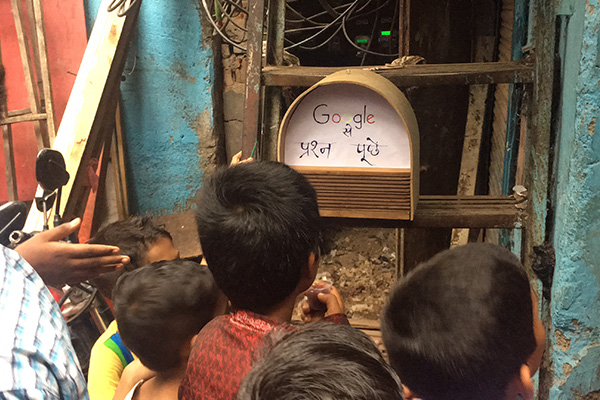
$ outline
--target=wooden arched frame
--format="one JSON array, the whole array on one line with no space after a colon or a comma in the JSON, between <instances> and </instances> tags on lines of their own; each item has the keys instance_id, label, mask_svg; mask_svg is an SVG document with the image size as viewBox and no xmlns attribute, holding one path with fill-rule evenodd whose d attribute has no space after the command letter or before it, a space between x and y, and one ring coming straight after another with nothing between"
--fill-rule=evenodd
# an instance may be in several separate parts
<instances>
[{"instance_id":1,"label":"wooden arched frame","mask_svg":"<svg viewBox=\"0 0 600 400\"><path fill-rule=\"evenodd\" d=\"M356 85L368 88L388 101L400 118L407 132L410 151L411 168L375 168L371 167L361 168L292 166L293 168L302 173L309 179L317 191L321 215L327 217L393 219L412 220L419 196L419 131L414 111L405 96L393 83L376 73L367 70L347 69L330 75L320 81L301 94L292 104L284 116L279 132L277 151L277 160L284 162L286 133L291 118L300 103L316 88L329 85L346 84Z\"/></svg>"}]
</instances>

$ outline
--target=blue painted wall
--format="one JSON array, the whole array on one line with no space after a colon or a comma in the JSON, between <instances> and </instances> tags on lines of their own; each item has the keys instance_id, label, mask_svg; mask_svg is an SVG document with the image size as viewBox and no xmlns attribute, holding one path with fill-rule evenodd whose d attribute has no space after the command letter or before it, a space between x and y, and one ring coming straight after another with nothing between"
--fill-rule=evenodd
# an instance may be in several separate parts
<instances>
[{"instance_id":1,"label":"blue painted wall","mask_svg":"<svg viewBox=\"0 0 600 400\"><path fill-rule=\"evenodd\" d=\"M550 392L550 398L558 400L579 399L590 393L600 395L600 120L600 55L599 50L600 6L597 0L561 1L561 14L566 16L568 27L561 38L563 61L561 123L557 146L557 182L553 238L556 255L556 267L553 285L551 309L553 324L552 333L555 380Z\"/></svg>"},{"instance_id":2,"label":"blue painted wall","mask_svg":"<svg viewBox=\"0 0 600 400\"><path fill-rule=\"evenodd\" d=\"M126 135L128 185L131 212L137 214L166 215L183 211L194 207L193 199L202 182L204 174L203 170L214 150L210 151L213 126L212 92L214 84L213 54L209 40L203 40L198 0L178 0L174 1L144 1L141 7L137 30L130 48L125 71L126 80L121 84L123 103L123 122ZM101 0L85 0L88 27L92 26Z\"/></svg>"}]
</instances>

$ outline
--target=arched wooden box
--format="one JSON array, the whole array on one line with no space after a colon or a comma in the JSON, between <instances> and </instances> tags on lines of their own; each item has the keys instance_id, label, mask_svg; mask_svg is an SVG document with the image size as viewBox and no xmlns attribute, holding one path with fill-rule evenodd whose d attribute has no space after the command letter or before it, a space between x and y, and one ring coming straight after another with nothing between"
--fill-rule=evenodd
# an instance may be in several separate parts
<instances>
[{"instance_id":1,"label":"arched wooden box","mask_svg":"<svg viewBox=\"0 0 600 400\"><path fill-rule=\"evenodd\" d=\"M404 94L390 81L374 72L356 69L348 69L331 74L301 94L292 104L284 117L280 128L278 142L278 160L289 165L306 176L317 190L321 216L329 217L391 219L412 220L419 195L419 134L415 114Z\"/></svg>"}]
</instances>

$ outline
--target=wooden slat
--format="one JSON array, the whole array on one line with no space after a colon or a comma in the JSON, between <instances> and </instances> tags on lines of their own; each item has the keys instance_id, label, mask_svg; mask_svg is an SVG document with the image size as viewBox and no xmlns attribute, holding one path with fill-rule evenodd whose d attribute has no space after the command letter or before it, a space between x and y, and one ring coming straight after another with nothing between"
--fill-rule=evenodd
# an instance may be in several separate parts
<instances>
[{"instance_id":1,"label":"wooden slat","mask_svg":"<svg viewBox=\"0 0 600 400\"><path fill-rule=\"evenodd\" d=\"M0 125L8 125L23 122L38 121L44 120L48 117L46 113L41 113L33 114L35 113L26 114L10 117L4 119L0 119Z\"/></svg>"},{"instance_id":2,"label":"wooden slat","mask_svg":"<svg viewBox=\"0 0 600 400\"><path fill-rule=\"evenodd\" d=\"M534 78L534 64L516 61L507 62L470 63L458 64L431 64L408 66L400 68L383 68L375 71L388 79L398 86L463 85L505 83L531 83ZM366 68L364 67L284 67L268 66L263 69L262 78L264 86L289 86L308 87L334 72L351 68Z\"/></svg>"},{"instance_id":3,"label":"wooden slat","mask_svg":"<svg viewBox=\"0 0 600 400\"><path fill-rule=\"evenodd\" d=\"M403 221L364 219L337 218L333 220L326 220L326 224L353 226L403 228L514 228L521 228L525 215L524 211L516 208L514 198L510 196L421 196L417 205L413 221Z\"/></svg>"},{"instance_id":4,"label":"wooden slat","mask_svg":"<svg viewBox=\"0 0 600 400\"><path fill-rule=\"evenodd\" d=\"M51 81L47 51L44 23L43 12L41 2L40 0L33 0L33 7L35 26L31 27L32 31L35 30L35 37L37 37L37 42L38 58L41 74L40 78L42 81L44 105L45 111L47 115L47 134L50 145L53 143L56 135L55 121L53 105Z\"/></svg>"}]
</instances>

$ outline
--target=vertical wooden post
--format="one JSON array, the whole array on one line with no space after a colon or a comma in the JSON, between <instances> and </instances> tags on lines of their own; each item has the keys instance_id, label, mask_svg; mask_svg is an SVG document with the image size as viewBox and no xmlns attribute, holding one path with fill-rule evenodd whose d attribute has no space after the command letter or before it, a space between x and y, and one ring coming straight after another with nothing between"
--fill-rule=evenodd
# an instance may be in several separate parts
<instances>
[{"instance_id":1,"label":"vertical wooden post","mask_svg":"<svg viewBox=\"0 0 600 400\"><path fill-rule=\"evenodd\" d=\"M245 101L243 118L242 147L242 158L250 157L260 131L260 105L262 62L262 50L265 8L265 4L264 0L249 1L249 12L247 25L248 29L247 52L247 70L245 86Z\"/></svg>"},{"instance_id":2,"label":"vertical wooden post","mask_svg":"<svg viewBox=\"0 0 600 400\"><path fill-rule=\"evenodd\" d=\"M33 0L35 27L31 27L32 33L35 29L35 34L31 36L37 37L38 57L40 65L42 85L43 85L43 97L45 101L45 111L47 115L47 124L48 138L51 145L55 139L56 133L52 94L51 80L50 76L48 59L43 16L43 12L40 0Z\"/></svg>"},{"instance_id":3,"label":"vertical wooden post","mask_svg":"<svg viewBox=\"0 0 600 400\"><path fill-rule=\"evenodd\" d=\"M17 184L16 178L14 157L11 125L7 124L0 127L2 130L3 145L5 164L5 169L8 197L9 201L14 201L18 199ZM8 108L6 102L6 98L0 95L0 120L8 116ZM0 67L2 64L2 59L1 46L0 49ZM2 111L6 109L6 114Z\"/></svg>"},{"instance_id":4,"label":"vertical wooden post","mask_svg":"<svg viewBox=\"0 0 600 400\"><path fill-rule=\"evenodd\" d=\"M281 120L281 101L282 87L266 87L265 90L264 106L265 110L264 115L265 139L262 145L262 159L275 160L279 128ZM267 65L273 65L280 66L283 64L284 42L285 18L285 3L281 1L273 1L269 3L269 19L267 29L267 50L266 48Z\"/></svg>"},{"instance_id":5,"label":"vertical wooden post","mask_svg":"<svg viewBox=\"0 0 600 400\"><path fill-rule=\"evenodd\" d=\"M399 57L405 56L409 55L410 31L410 0L399 0Z\"/></svg>"},{"instance_id":6,"label":"vertical wooden post","mask_svg":"<svg viewBox=\"0 0 600 400\"><path fill-rule=\"evenodd\" d=\"M28 39L25 34L24 19L23 11L19 0L11 0L12 8L20 51L25 78L26 87L31 111L34 114L41 114L41 108L38 93L34 85L35 80L33 71L29 56L30 52ZM39 149L50 146L48 136L39 121L34 121L34 128Z\"/></svg>"}]
</instances>

